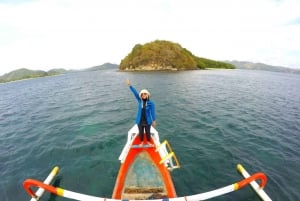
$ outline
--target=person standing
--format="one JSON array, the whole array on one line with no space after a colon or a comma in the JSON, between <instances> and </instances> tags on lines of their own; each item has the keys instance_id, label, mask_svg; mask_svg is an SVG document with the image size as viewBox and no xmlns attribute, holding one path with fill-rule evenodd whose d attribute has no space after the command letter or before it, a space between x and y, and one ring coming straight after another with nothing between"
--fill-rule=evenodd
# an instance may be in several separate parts
<instances>
[{"instance_id":1,"label":"person standing","mask_svg":"<svg viewBox=\"0 0 300 201\"><path fill-rule=\"evenodd\" d=\"M141 147L144 141L144 132L145 130L147 141L147 142L150 146L151 133L150 132L151 126L155 127L156 125L155 105L153 101L150 100L150 93L148 90L144 89L142 90L138 93L136 89L132 86L129 79L126 79L126 84L127 84L134 95L138 103L138 109L136 119L136 123L138 126L139 131L139 135L141 143L140 145Z\"/></svg>"}]
</instances>

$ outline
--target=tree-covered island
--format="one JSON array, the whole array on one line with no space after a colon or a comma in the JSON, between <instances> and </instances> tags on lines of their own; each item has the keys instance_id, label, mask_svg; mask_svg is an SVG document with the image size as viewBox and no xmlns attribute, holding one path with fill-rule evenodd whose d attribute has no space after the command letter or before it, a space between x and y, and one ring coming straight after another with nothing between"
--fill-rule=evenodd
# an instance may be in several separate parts
<instances>
[{"instance_id":1,"label":"tree-covered island","mask_svg":"<svg viewBox=\"0 0 300 201\"><path fill-rule=\"evenodd\" d=\"M188 70L205 69L212 68L233 69L236 67L229 63L212 60L195 56L188 49L182 48L180 44L168 41L162 40L155 40L155 41L147 43L143 45L139 44L135 45L132 50L121 62L119 68L122 71L169 71Z\"/></svg>"}]
</instances>

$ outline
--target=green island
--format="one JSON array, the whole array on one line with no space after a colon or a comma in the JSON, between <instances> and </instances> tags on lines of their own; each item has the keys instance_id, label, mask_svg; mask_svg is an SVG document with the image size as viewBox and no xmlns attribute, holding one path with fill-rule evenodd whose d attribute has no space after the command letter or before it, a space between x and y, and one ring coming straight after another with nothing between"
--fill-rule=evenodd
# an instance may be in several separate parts
<instances>
[{"instance_id":1,"label":"green island","mask_svg":"<svg viewBox=\"0 0 300 201\"><path fill-rule=\"evenodd\" d=\"M59 75L69 73L73 73L85 71L95 71L109 69L117 69L119 66L115 64L107 63L105 63L99 66L96 66L80 70L66 70L62 68L56 69L52 69L46 72L47 71L37 70L32 70L24 68L23 68L16 70L10 72L1 76L0 77L0 83L3 83L15 81L26 79L30 79L42 77Z\"/></svg>"},{"instance_id":2,"label":"green island","mask_svg":"<svg viewBox=\"0 0 300 201\"><path fill-rule=\"evenodd\" d=\"M40 70L31 70L24 68L20 68L22 69L19 69L3 75L4 76L0 76L0 83L15 81L23 79L29 79L41 77L50 76L61 74L65 72L65 70L61 69L54 69L47 72Z\"/></svg>"},{"instance_id":3,"label":"green island","mask_svg":"<svg viewBox=\"0 0 300 201\"><path fill-rule=\"evenodd\" d=\"M155 40L155 41L147 43L143 45L139 44L135 45L132 50L121 62L119 68L122 71L169 71L190 70L219 68L222 69L233 69L236 67L234 65L226 62L222 62L199 57L195 56L188 50L184 48L179 44L168 41L162 40Z\"/></svg>"}]
</instances>

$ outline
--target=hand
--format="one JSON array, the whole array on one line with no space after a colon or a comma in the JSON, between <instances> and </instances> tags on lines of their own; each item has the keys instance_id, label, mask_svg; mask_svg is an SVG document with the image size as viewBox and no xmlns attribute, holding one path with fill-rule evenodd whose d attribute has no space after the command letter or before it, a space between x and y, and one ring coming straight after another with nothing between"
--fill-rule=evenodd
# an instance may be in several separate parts
<instances>
[{"instance_id":1,"label":"hand","mask_svg":"<svg viewBox=\"0 0 300 201\"><path fill-rule=\"evenodd\" d=\"M153 121L152 124L153 127L155 128L157 124L156 121Z\"/></svg>"},{"instance_id":2,"label":"hand","mask_svg":"<svg viewBox=\"0 0 300 201\"><path fill-rule=\"evenodd\" d=\"M126 83L129 87L131 84L129 79L126 79Z\"/></svg>"}]
</instances>

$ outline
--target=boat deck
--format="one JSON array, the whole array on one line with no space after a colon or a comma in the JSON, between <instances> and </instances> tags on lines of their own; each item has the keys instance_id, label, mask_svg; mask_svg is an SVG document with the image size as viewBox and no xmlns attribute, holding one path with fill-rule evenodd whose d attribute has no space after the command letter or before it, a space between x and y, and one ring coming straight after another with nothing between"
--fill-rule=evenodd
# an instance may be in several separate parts
<instances>
[{"instance_id":1,"label":"boat deck","mask_svg":"<svg viewBox=\"0 0 300 201\"><path fill-rule=\"evenodd\" d=\"M161 174L154 164L146 151L142 151L139 155L137 155L133 163L129 169L127 175L121 199L148 199L153 197L153 196L161 198L167 197L167 193Z\"/></svg>"}]
</instances>

